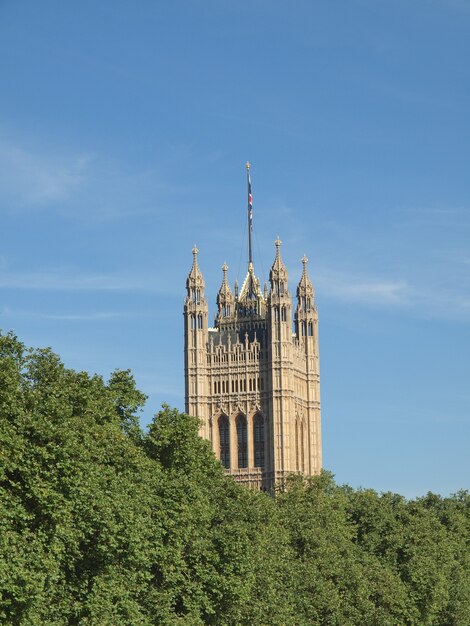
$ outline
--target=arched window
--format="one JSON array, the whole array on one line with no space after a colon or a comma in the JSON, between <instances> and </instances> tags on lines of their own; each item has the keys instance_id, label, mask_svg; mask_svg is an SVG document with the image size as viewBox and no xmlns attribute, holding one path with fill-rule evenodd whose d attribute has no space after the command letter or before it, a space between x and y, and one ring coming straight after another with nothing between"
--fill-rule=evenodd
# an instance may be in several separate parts
<instances>
[{"instance_id":1,"label":"arched window","mask_svg":"<svg viewBox=\"0 0 470 626\"><path fill-rule=\"evenodd\" d=\"M303 473L305 471L304 446L305 448L304 441L304 425L302 420L300 427L300 468Z\"/></svg>"},{"instance_id":2,"label":"arched window","mask_svg":"<svg viewBox=\"0 0 470 626\"><path fill-rule=\"evenodd\" d=\"M202 315L198 315L198 329L202 329L203 325L203 320Z\"/></svg>"},{"instance_id":3,"label":"arched window","mask_svg":"<svg viewBox=\"0 0 470 626\"><path fill-rule=\"evenodd\" d=\"M254 458L254 463L255 467L264 467L265 462L264 443L264 423L263 419L261 415L257 414L254 419L253 424Z\"/></svg>"},{"instance_id":4,"label":"arched window","mask_svg":"<svg viewBox=\"0 0 470 626\"><path fill-rule=\"evenodd\" d=\"M286 308L284 305L281 310L281 319L282 321L286 321L287 320L286 313Z\"/></svg>"},{"instance_id":5,"label":"arched window","mask_svg":"<svg viewBox=\"0 0 470 626\"><path fill-rule=\"evenodd\" d=\"M238 468L246 468L248 465L247 435L247 421L245 416L238 415L236 422L237 435L238 451Z\"/></svg>"},{"instance_id":6,"label":"arched window","mask_svg":"<svg viewBox=\"0 0 470 626\"><path fill-rule=\"evenodd\" d=\"M197 329L196 328L196 320L194 315L191 315L190 318L190 324L191 330Z\"/></svg>"},{"instance_id":7,"label":"arched window","mask_svg":"<svg viewBox=\"0 0 470 626\"><path fill-rule=\"evenodd\" d=\"M220 453L220 461L224 468L230 468L230 436L229 421L226 415L221 415L218 421L219 431Z\"/></svg>"},{"instance_id":8,"label":"arched window","mask_svg":"<svg viewBox=\"0 0 470 626\"><path fill-rule=\"evenodd\" d=\"M279 320L279 311L278 307L274 307L274 320L277 321Z\"/></svg>"},{"instance_id":9,"label":"arched window","mask_svg":"<svg viewBox=\"0 0 470 626\"><path fill-rule=\"evenodd\" d=\"M302 332L302 336L306 336L306 322L304 321L302 321L301 326Z\"/></svg>"},{"instance_id":10,"label":"arched window","mask_svg":"<svg viewBox=\"0 0 470 626\"><path fill-rule=\"evenodd\" d=\"M308 325L308 336L313 336L313 326L312 322L309 322Z\"/></svg>"}]
</instances>

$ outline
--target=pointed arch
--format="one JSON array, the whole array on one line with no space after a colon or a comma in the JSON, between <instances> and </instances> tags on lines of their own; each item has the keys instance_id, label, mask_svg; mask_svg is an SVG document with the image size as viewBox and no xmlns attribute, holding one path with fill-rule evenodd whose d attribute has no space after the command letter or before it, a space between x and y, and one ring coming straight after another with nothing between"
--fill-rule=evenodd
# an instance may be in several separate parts
<instances>
[{"instance_id":1,"label":"pointed arch","mask_svg":"<svg viewBox=\"0 0 470 626\"><path fill-rule=\"evenodd\" d=\"M238 468L244 468L248 467L248 451L247 428L247 420L245 416L240 413L236 418L237 443L238 455Z\"/></svg>"},{"instance_id":2,"label":"pointed arch","mask_svg":"<svg viewBox=\"0 0 470 626\"><path fill-rule=\"evenodd\" d=\"M228 417L223 414L218 417L219 442L220 458L221 465L227 469L231 468L230 467L230 426Z\"/></svg>"},{"instance_id":3,"label":"pointed arch","mask_svg":"<svg viewBox=\"0 0 470 626\"><path fill-rule=\"evenodd\" d=\"M253 431L254 453L254 466L263 468L265 465L265 427L264 420L261 414L257 413L253 419Z\"/></svg>"}]
</instances>

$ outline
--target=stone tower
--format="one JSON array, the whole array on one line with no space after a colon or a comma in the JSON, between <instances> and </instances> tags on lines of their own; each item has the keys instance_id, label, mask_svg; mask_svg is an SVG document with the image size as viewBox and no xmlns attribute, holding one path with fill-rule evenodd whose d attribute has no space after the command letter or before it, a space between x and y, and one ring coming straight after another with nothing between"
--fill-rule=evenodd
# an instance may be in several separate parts
<instances>
[{"instance_id":1,"label":"stone tower","mask_svg":"<svg viewBox=\"0 0 470 626\"><path fill-rule=\"evenodd\" d=\"M213 328L208 327L208 304L205 294L205 282L198 263L198 248L193 247L193 264L186 283L187 294L184 305L185 351L185 396L186 412L201 419L200 435L211 442L214 452L226 469L237 481L256 488L270 489L276 484L282 484L288 474L297 473L308 475L318 474L321 469L321 444L318 319L314 298L314 289L307 270L307 257L302 257L303 271L296 292L296 309L292 317L292 299L288 284L288 273L281 256L281 241L277 238L275 259L269 274L270 285L262 290L254 270L251 241L252 219L252 201L249 168L247 163L249 253L247 274L240 291L236 282L233 293L228 280L228 266L224 263L222 281L217 297L217 311Z\"/></svg>"}]
</instances>

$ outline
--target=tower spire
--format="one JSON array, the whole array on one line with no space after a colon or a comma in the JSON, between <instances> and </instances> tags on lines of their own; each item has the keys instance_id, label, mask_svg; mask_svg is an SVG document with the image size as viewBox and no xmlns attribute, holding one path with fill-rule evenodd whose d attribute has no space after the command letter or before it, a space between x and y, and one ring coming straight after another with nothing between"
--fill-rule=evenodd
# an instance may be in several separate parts
<instances>
[{"instance_id":1,"label":"tower spire","mask_svg":"<svg viewBox=\"0 0 470 626\"><path fill-rule=\"evenodd\" d=\"M250 163L247 161L246 165L247 175L248 204L248 262L249 266L253 264L252 253L252 193L251 189L250 168Z\"/></svg>"}]
</instances>

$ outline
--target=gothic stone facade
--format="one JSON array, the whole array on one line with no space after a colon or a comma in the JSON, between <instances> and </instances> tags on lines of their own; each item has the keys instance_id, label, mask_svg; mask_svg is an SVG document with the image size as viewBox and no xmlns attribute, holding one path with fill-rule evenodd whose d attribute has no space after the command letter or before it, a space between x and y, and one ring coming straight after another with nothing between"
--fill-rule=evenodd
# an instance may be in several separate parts
<instances>
[{"instance_id":1,"label":"gothic stone facade","mask_svg":"<svg viewBox=\"0 0 470 626\"><path fill-rule=\"evenodd\" d=\"M198 264L198 249L193 249L193 264L186 283L187 295L184 306L185 350L185 392L186 412L201 419L200 435L211 442L213 450L227 471L240 482L255 488L270 489L276 484L282 484L289 473L318 474L321 468L320 384L319 379L318 320L313 287L307 272L307 258L303 258L303 272L297 288L293 333L292 316L292 298L288 288L288 273L282 260L279 238L276 242L276 256L269 275L270 289L265 285L262 291L252 263L248 264L248 273L239 292L237 282L233 293L227 279L227 265L223 266L223 280L217 296L217 311L214 328L208 326L208 302L205 295L205 282Z\"/></svg>"}]
</instances>

